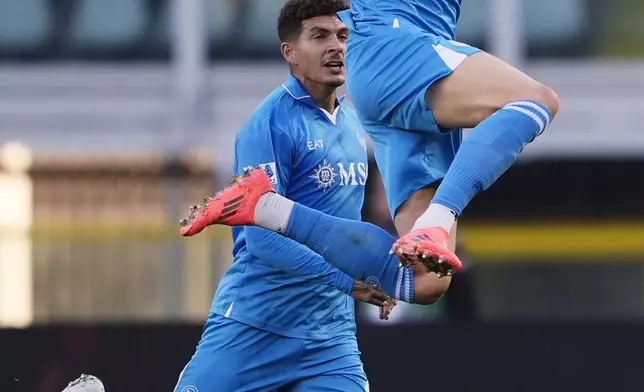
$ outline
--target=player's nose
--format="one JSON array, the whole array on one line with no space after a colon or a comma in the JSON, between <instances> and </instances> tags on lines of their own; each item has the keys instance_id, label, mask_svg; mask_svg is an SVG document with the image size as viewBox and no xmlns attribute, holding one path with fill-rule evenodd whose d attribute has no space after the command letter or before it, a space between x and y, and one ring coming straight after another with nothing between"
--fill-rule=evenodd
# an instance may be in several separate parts
<instances>
[{"instance_id":1,"label":"player's nose","mask_svg":"<svg viewBox=\"0 0 644 392\"><path fill-rule=\"evenodd\" d=\"M334 37L331 41L328 50L337 53L339 52L343 54L346 49L346 46L344 42L339 39L338 37Z\"/></svg>"}]
</instances>

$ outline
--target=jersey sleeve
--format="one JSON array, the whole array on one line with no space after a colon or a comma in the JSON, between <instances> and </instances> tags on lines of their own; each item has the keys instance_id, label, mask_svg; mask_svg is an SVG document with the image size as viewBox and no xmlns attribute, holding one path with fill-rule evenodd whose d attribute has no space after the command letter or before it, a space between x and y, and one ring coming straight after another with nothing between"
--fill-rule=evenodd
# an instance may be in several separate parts
<instances>
[{"instance_id":1,"label":"jersey sleeve","mask_svg":"<svg viewBox=\"0 0 644 392\"><path fill-rule=\"evenodd\" d=\"M258 227L244 226L247 249L251 255L281 270L289 272L306 280L314 280L337 289L347 294L351 294L354 280L348 275L326 262L324 258L307 247L283 236ZM270 126L269 121L265 121L239 131L235 144L235 173L241 173L246 168L259 166L267 172L276 191L285 197L290 178L295 148L289 132Z\"/></svg>"},{"instance_id":2,"label":"jersey sleeve","mask_svg":"<svg viewBox=\"0 0 644 392\"><path fill-rule=\"evenodd\" d=\"M241 174L246 168L259 167L266 171L275 190L280 194L285 195L290 175L294 151L294 144L289 133L271 126L269 120L267 119L242 129L238 134L235 143L235 165L234 170L235 174Z\"/></svg>"},{"instance_id":3,"label":"jersey sleeve","mask_svg":"<svg viewBox=\"0 0 644 392\"><path fill-rule=\"evenodd\" d=\"M247 249L251 255L281 270L286 271L305 280L313 280L339 290L350 296L353 289L354 280L348 275L326 262L324 258L307 247L290 239L273 232L257 227L245 227Z\"/></svg>"}]
</instances>

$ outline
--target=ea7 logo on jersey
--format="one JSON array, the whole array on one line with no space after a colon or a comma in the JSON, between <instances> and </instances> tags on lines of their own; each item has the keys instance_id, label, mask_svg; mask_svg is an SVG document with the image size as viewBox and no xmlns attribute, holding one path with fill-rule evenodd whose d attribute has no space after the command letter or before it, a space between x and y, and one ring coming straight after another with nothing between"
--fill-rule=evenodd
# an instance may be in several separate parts
<instances>
[{"instance_id":1,"label":"ea7 logo on jersey","mask_svg":"<svg viewBox=\"0 0 644 392\"><path fill-rule=\"evenodd\" d=\"M309 150L312 150L320 148L324 148L324 142L322 139L319 139L315 140L311 140L307 141L307 146Z\"/></svg>"},{"instance_id":2,"label":"ea7 logo on jersey","mask_svg":"<svg viewBox=\"0 0 644 392\"><path fill-rule=\"evenodd\" d=\"M273 184L274 185L278 183L278 179L276 169L276 163L274 162L269 162L265 163L261 163L256 166L257 168L261 168L262 169L266 172L269 177L271 184ZM243 171L249 170L255 167L251 166L247 166L243 168Z\"/></svg>"}]
</instances>

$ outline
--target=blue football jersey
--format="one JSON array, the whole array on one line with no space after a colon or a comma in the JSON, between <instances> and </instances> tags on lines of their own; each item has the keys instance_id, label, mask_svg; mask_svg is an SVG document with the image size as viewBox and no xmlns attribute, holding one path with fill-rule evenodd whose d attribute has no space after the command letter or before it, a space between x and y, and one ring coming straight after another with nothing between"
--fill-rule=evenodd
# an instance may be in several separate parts
<instances>
[{"instance_id":1,"label":"blue football jersey","mask_svg":"<svg viewBox=\"0 0 644 392\"><path fill-rule=\"evenodd\" d=\"M409 22L432 34L433 34L452 41L455 37L456 24L460 16L460 11L462 0L351 0L351 8L356 22L363 20L368 20L374 17L395 17Z\"/></svg>"},{"instance_id":2,"label":"blue football jersey","mask_svg":"<svg viewBox=\"0 0 644 392\"><path fill-rule=\"evenodd\" d=\"M297 202L330 215L360 221L368 170L365 138L360 124L354 112L339 99L335 113L328 113L317 107L311 98L295 77L291 76L284 84L273 91L259 106L236 136L234 170L238 174L248 167L261 167L267 172L277 192ZM308 339L327 339L334 336L355 335L354 301L350 296L353 280L324 261L321 257L304 246L289 239L256 227L236 227L232 229L234 244L234 261L221 280L210 311L267 331L289 337ZM345 278L342 291L329 282L329 277L335 273ZM262 241L259 232L267 239Z\"/></svg>"}]
</instances>

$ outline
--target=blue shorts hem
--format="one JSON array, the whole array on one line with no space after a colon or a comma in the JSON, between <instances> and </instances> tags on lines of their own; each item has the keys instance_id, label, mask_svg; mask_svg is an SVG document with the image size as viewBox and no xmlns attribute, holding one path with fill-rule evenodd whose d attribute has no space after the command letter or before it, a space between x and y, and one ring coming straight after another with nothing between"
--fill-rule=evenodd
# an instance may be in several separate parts
<instances>
[{"instance_id":1,"label":"blue shorts hem","mask_svg":"<svg viewBox=\"0 0 644 392\"><path fill-rule=\"evenodd\" d=\"M430 175L420 179L416 181L408 187L407 187L396 196L394 201L390 206L390 211L392 218L396 217L398 210L414 193L423 188L436 183L442 181L443 177L438 178L432 175Z\"/></svg>"}]
</instances>

